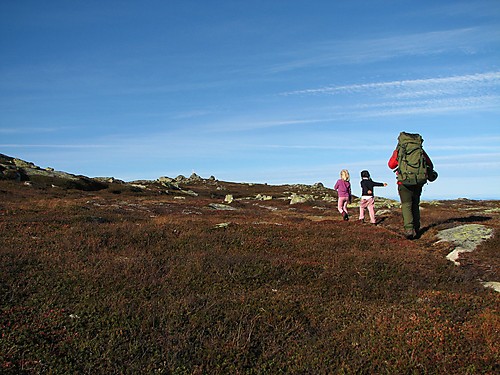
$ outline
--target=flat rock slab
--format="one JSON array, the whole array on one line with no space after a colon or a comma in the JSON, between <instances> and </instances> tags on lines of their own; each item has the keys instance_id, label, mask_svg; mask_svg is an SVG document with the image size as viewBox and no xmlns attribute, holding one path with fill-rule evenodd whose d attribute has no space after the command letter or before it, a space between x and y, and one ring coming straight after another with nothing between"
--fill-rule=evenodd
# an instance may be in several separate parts
<instances>
[{"instance_id":1,"label":"flat rock slab","mask_svg":"<svg viewBox=\"0 0 500 375\"><path fill-rule=\"evenodd\" d=\"M490 288L498 292L500 292L500 282L483 282L482 285L487 288Z\"/></svg>"},{"instance_id":2,"label":"flat rock slab","mask_svg":"<svg viewBox=\"0 0 500 375\"><path fill-rule=\"evenodd\" d=\"M441 231L438 234L438 238L442 241L450 242L458 246L455 250L460 249L460 252L470 252L476 249L479 244L493 236L493 229L480 224L468 224ZM456 262L456 259L452 260ZM449 257L451 253L447 256Z\"/></svg>"},{"instance_id":3,"label":"flat rock slab","mask_svg":"<svg viewBox=\"0 0 500 375\"><path fill-rule=\"evenodd\" d=\"M467 224L461 226L441 231L438 234L438 238L442 241L453 243L457 246L452 252L448 254L446 258L451 261L456 265L460 265L458 260L461 253L474 251L480 243L492 237L494 233L494 229L478 224ZM500 293L500 282L489 281L491 282L482 282L483 286L490 288Z\"/></svg>"},{"instance_id":4,"label":"flat rock slab","mask_svg":"<svg viewBox=\"0 0 500 375\"><path fill-rule=\"evenodd\" d=\"M210 207L217 210L222 210L229 211L236 210L238 209L227 205L214 203L212 203L208 205Z\"/></svg>"},{"instance_id":5,"label":"flat rock slab","mask_svg":"<svg viewBox=\"0 0 500 375\"><path fill-rule=\"evenodd\" d=\"M438 233L438 238L442 241L450 242L458 246L445 257L457 265L461 265L458 259L461 253L467 253L475 250L478 245L482 242L493 236L493 229L479 224L468 224L457 227L443 230Z\"/></svg>"}]
</instances>

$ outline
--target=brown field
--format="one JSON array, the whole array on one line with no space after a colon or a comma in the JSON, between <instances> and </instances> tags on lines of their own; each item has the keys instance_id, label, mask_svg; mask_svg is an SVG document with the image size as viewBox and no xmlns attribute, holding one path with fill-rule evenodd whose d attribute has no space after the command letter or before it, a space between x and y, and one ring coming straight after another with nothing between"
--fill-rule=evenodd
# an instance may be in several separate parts
<instances>
[{"instance_id":1,"label":"brown field","mask_svg":"<svg viewBox=\"0 0 500 375\"><path fill-rule=\"evenodd\" d=\"M227 183L207 180L184 187L199 196L166 191L155 184L146 189L117 184L96 192L26 185L21 182L0 181L0 373L53 374L463 374L495 374L500 372L500 294L481 285L481 281L500 281L499 260L500 202L462 200L422 204L424 234L414 242L402 238L399 207L384 209L377 226L341 220L335 202L317 201L291 205L288 200L292 187ZM459 267L444 258L454 245L437 241L438 231L467 223L477 223L496 229L495 236L461 258ZM222 204L226 194L234 194L233 211L210 208L211 203ZM327 189L311 189L310 194L335 194ZM273 200L255 200L258 193L273 196ZM356 219L356 207L350 209Z\"/></svg>"}]
</instances>

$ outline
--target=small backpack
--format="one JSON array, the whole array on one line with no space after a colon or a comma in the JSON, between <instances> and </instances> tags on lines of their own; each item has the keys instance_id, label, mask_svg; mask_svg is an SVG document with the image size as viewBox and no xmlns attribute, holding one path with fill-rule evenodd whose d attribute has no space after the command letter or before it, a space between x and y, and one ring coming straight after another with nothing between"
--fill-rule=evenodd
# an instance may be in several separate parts
<instances>
[{"instance_id":1,"label":"small backpack","mask_svg":"<svg viewBox=\"0 0 500 375\"><path fill-rule=\"evenodd\" d=\"M401 132L398 138L398 144L397 148L398 154L398 159L397 180L406 185L414 185L425 184L428 179L428 171L426 159L422 145L423 143L423 139L421 135Z\"/></svg>"}]
</instances>

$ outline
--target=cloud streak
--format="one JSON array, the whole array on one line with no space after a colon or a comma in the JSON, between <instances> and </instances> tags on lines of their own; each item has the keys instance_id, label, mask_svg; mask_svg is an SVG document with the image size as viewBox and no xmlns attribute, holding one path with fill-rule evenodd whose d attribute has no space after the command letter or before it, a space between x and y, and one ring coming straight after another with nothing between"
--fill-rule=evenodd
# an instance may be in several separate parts
<instances>
[{"instance_id":1,"label":"cloud streak","mask_svg":"<svg viewBox=\"0 0 500 375\"><path fill-rule=\"evenodd\" d=\"M274 66L271 71L279 72L334 64L338 65L353 64L365 64L411 56L420 56L441 55L451 53L458 53L462 55L472 55L480 52L492 44L498 44L500 40L500 32L498 28L485 26L438 31L434 31L386 37L364 39L360 40L354 39L343 41L326 41L317 43L308 48L303 48L309 56L292 58L289 62ZM304 53L300 51L297 55Z\"/></svg>"},{"instance_id":2,"label":"cloud streak","mask_svg":"<svg viewBox=\"0 0 500 375\"><path fill-rule=\"evenodd\" d=\"M400 115L433 114L461 113L465 111L498 111L500 107L500 71L493 71L473 74L418 79L385 81L322 87L283 92L280 96L290 98L295 96L319 101L331 97L332 106L324 105L324 117L329 118L333 121L340 119L395 116ZM350 103L343 105L337 104L348 99Z\"/></svg>"},{"instance_id":3,"label":"cloud streak","mask_svg":"<svg viewBox=\"0 0 500 375\"><path fill-rule=\"evenodd\" d=\"M466 75L435 78L378 82L337 86L329 86L318 88L291 91L282 93L282 95L316 95L350 93L355 93L373 91L399 90L408 95L414 93L413 90L420 90L418 95L426 95L430 94L435 95L453 92L462 91L472 86L477 87L494 87L500 85L500 72L489 72ZM407 92L407 90L412 90L411 92Z\"/></svg>"},{"instance_id":4,"label":"cloud streak","mask_svg":"<svg viewBox=\"0 0 500 375\"><path fill-rule=\"evenodd\" d=\"M81 144L77 145L73 144L0 144L0 147L7 148L29 148L27 149L36 148L43 148L66 149L76 149L97 148L102 148L119 147L114 145L108 145L86 144Z\"/></svg>"}]
</instances>

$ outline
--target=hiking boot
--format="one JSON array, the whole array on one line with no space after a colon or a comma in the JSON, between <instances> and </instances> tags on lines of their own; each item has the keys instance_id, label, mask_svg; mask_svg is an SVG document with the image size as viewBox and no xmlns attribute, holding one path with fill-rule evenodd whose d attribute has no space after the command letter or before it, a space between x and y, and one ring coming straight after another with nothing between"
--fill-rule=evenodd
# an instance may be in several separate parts
<instances>
[{"instance_id":1,"label":"hiking boot","mask_svg":"<svg viewBox=\"0 0 500 375\"><path fill-rule=\"evenodd\" d=\"M343 215L344 221L348 221L349 219L349 217L347 213L343 213L345 214Z\"/></svg>"},{"instance_id":2,"label":"hiking boot","mask_svg":"<svg viewBox=\"0 0 500 375\"><path fill-rule=\"evenodd\" d=\"M414 229L410 229L405 231L405 235L406 239L411 240L413 240L414 239L416 234Z\"/></svg>"}]
</instances>

